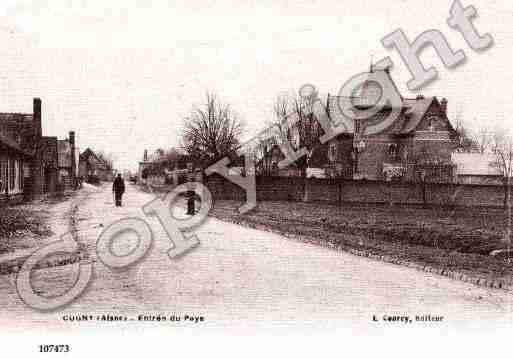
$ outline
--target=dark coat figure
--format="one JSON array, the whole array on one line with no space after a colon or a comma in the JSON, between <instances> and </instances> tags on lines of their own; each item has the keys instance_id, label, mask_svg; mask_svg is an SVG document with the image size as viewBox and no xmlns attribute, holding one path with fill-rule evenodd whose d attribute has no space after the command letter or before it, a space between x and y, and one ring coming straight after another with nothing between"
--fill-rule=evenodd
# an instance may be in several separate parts
<instances>
[{"instance_id":1,"label":"dark coat figure","mask_svg":"<svg viewBox=\"0 0 513 359\"><path fill-rule=\"evenodd\" d=\"M188 192L187 201L187 215L195 215L195 193L194 191L190 191Z\"/></svg>"},{"instance_id":2,"label":"dark coat figure","mask_svg":"<svg viewBox=\"0 0 513 359\"><path fill-rule=\"evenodd\" d=\"M113 192L115 196L115 205L117 206L121 206L122 204L122 196L125 191L125 186L124 181L121 176L122 175L118 174L113 183Z\"/></svg>"}]
</instances>

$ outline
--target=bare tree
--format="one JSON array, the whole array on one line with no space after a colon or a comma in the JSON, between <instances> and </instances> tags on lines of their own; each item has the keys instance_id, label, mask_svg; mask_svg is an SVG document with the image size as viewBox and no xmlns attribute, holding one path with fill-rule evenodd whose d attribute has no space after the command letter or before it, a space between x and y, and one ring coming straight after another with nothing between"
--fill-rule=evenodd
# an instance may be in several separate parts
<instances>
[{"instance_id":1,"label":"bare tree","mask_svg":"<svg viewBox=\"0 0 513 359\"><path fill-rule=\"evenodd\" d=\"M183 148L187 154L191 156L195 161L203 166L207 166L234 152L238 147L244 128L244 124L231 109L230 105L223 103L215 93L207 93L206 98L206 103L193 109L190 114L183 122L182 141Z\"/></svg>"},{"instance_id":2,"label":"bare tree","mask_svg":"<svg viewBox=\"0 0 513 359\"><path fill-rule=\"evenodd\" d=\"M286 141L290 141L290 129L289 116L292 111L292 106L291 95L287 93L277 95L273 104L273 117L268 121L266 121L266 129L257 136L253 153L256 166L257 174L267 176L273 175L277 166L278 161L284 158L285 154L282 154L282 158L275 158L275 149L281 145Z\"/></svg>"},{"instance_id":3,"label":"bare tree","mask_svg":"<svg viewBox=\"0 0 513 359\"><path fill-rule=\"evenodd\" d=\"M253 153L253 158L257 175L270 176L274 174L275 165L277 165L274 158L273 153L277 145L277 142L275 138L271 136L265 136L265 134L258 137L254 146Z\"/></svg>"},{"instance_id":4,"label":"bare tree","mask_svg":"<svg viewBox=\"0 0 513 359\"><path fill-rule=\"evenodd\" d=\"M479 151L479 144L480 144L477 140L480 136L471 132L461 117L461 113L459 113L454 120L454 124L456 135L455 140L456 146L455 150L458 152L474 152L477 148Z\"/></svg>"},{"instance_id":5,"label":"bare tree","mask_svg":"<svg viewBox=\"0 0 513 359\"><path fill-rule=\"evenodd\" d=\"M495 156L494 164L503 178L504 190L504 204L506 211L506 240L510 245L511 241L511 216L512 212L511 205L511 178L513 174L513 137L506 135L504 131L497 131L492 135L491 149Z\"/></svg>"},{"instance_id":6,"label":"bare tree","mask_svg":"<svg viewBox=\"0 0 513 359\"><path fill-rule=\"evenodd\" d=\"M494 140L494 136L493 131L492 131L486 127L480 127L474 134L473 136L474 142L476 145L477 149L479 153L484 153L492 149L493 144Z\"/></svg>"},{"instance_id":7,"label":"bare tree","mask_svg":"<svg viewBox=\"0 0 513 359\"><path fill-rule=\"evenodd\" d=\"M282 94L277 96L273 105L273 112L275 119L270 123L275 125L276 121L280 124L290 113L291 109L291 105L290 96L286 94Z\"/></svg>"},{"instance_id":8,"label":"bare tree","mask_svg":"<svg viewBox=\"0 0 513 359\"><path fill-rule=\"evenodd\" d=\"M306 177L306 171L310 157L313 152L314 148L320 144L319 138L322 136L322 128L318 122L315 114L314 107L322 103L315 96L302 96L299 94L283 94L277 96L273 106L273 110L274 118L269 124L273 129L277 139L276 143L272 143L272 146L286 142L290 143L295 151L299 148L305 148L307 155L297 160L295 164L300 169L302 176ZM272 151L272 147L269 146L270 141L266 139L262 146L268 151Z\"/></svg>"},{"instance_id":9,"label":"bare tree","mask_svg":"<svg viewBox=\"0 0 513 359\"><path fill-rule=\"evenodd\" d=\"M314 150L320 143L320 138L322 135L322 129L315 115L314 108L316 99L312 97L308 97L296 96L293 100L294 115L298 117L295 123L294 129L299 137L299 146L306 148L307 154L306 158L302 161L300 161L299 165L302 171L304 177L306 177L306 168L308 167L310 158Z\"/></svg>"}]
</instances>

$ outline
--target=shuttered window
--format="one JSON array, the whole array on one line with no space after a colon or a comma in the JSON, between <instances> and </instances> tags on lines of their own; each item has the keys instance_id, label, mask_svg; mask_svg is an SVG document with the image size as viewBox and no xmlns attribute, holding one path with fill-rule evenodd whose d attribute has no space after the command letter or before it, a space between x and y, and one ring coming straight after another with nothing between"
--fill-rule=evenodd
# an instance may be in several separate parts
<instances>
[{"instance_id":1,"label":"shuttered window","mask_svg":"<svg viewBox=\"0 0 513 359\"><path fill-rule=\"evenodd\" d=\"M18 171L19 185L19 189L22 190L23 190L24 186L24 161L21 161L20 159L19 164Z\"/></svg>"},{"instance_id":2,"label":"shuttered window","mask_svg":"<svg viewBox=\"0 0 513 359\"><path fill-rule=\"evenodd\" d=\"M6 193L5 192L7 184L6 178L6 162L5 164L6 158L4 157L0 157L0 194Z\"/></svg>"},{"instance_id":3,"label":"shuttered window","mask_svg":"<svg viewBox=\"0 0 513 359\"><path fill-rule=\"evenodd\" d=\"M14 159L10 159L9 168L9 192L13 192L13 191L15 187L15 161Z\"/></svg>"}]
</instances>

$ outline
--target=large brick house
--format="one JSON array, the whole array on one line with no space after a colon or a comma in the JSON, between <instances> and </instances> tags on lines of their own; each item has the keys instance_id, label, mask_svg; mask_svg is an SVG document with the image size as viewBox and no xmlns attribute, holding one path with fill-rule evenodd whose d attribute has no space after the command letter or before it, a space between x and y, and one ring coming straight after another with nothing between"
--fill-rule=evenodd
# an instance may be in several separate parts
<instances>
[{"instance_id":1,"label":"large brick house","mask_svg":"<svg viewBox=\"0 0 513 359\"><path fill-rule=\"evenodd\" d=\"M33 101L33 114L11 113L0 113L0 199L29 199L41 197L45 194L57 191L58 187L58 162L57 137L42 136L41 109L42 101L36 97Z\"/></svg>"},{"instance_id":2,"label":"large brick house","mask_svg":"<svg viewBox=\"0 0 513 359\"><path fill-rule=\"evenodd\" d=\"M301 160L306 162L306 176L356 179L383 180L395 179L452 182L455 175L455 167L451 160L456 132L447 117L447 100L429 97L404 98L401 95L399 108L385 107L370 117L353 121L351 126L337 136L322 144L319 142L313 146L308 156ZM368 99L356 96L349 102L347 98L328 95L325 111L329 120L336 124L347 121L343 110L344 106L360 106L363 110ZM286 176L295 175L301 176L305 173L298 169L303 165L296 163L285 169L278 169L277 164L284 157L278 146L274 145L268 152L268 159L258 162L260 166L267 161L273 169L272 175ZM365 134L366 125L376 123L390 114L394 110L398 114L393 123L379 132L369 135ZM292 124L288 130L288 137L294 148L298 148L302 137L299 133L297 114L291 114ZM324 133L313 114L305 119L311 122L309 131L320 137ZM374 70L380 76L386 77L399 93L387 69L383 70Z\"/></svg>"}]
</instances>

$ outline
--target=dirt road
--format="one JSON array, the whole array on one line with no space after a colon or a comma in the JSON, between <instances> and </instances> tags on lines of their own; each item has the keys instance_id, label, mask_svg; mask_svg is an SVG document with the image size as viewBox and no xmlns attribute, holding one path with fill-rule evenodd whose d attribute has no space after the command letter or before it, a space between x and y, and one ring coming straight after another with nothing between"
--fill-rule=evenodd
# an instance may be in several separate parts
<instances>
[{"instance_id":1,"label":"dirt road","mask_svg":"<svg viewBox=\"0 0 513 359\"><path fill-rule=\"evenodd\" d=\"M70 305L61 310L48 313L37 312L25 306L17 295L14 275L0 277L0 326L57 327L63 329L78 328L77 323L63 320L64 316L109 314L125 316L137 325L139 315L192 315L205 317L205 325L244 324L268 322L293 323L300 322L326 326L352 323L360 325L426 325L425 322L406 323L399 317L443 316L442 325L480 326L486 324L508 324L513 316L513 296L507 292L478 287L443 277L395 265L375 261L286 239L278 235L246 228L210 218L195 231L200 240L200 246L178 260L171 260L167 255L170 242L156 219L145 217L141 207L153 199L153 195L140 191L136 186L128 186L123 208L115 208L109 186L104 186L99 190L83 189L90 192L87 200L80 204L78 215L79 238L87 247L94 261L94 277L88 289ZM123 271L112 270L96 260L95 243L102 230L111 223L125 217L141 217L147 220L154 232L154 243L146 258L135 266ZM55 295L71 284L76 276L75 265L39 270L33 277L34 286L44 295ZM131 240L127 236L126 243L119 244L120 248L129 246ZM396 316L397 322L384 321ZM85 323L93 328L98 322ZM441 325L432 321L429 325Z\"/></svg>"}]
</instances>

